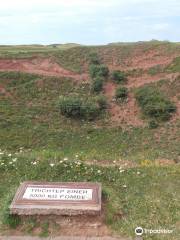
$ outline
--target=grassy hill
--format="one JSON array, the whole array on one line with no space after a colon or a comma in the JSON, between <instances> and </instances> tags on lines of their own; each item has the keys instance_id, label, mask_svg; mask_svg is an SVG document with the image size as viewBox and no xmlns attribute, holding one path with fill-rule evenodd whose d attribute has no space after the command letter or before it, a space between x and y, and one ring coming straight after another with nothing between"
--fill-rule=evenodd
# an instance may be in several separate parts
<instances>
[{"instance_id":1,"label":"grassy hill","mask_svg":"<svg viewBox=\"0 0 180 240\"><path fill-rule=\"evenodd\" d=\"M180 190L179 192L180 132L180 43L154 42L141 42L133 44L112 44L104 46L76 46L72 45L32 46L0 46L0 172L1 176L0 185L0 206L1 222L9 223L8 213L5 208L11 199L19 183L26 180L69 181L99 181L103 183L103 191L106 207L105 222L120 235L134 236L134 228L138 225L147 228L155 229L160 228L175 229L171 239L178 239L179 230ZM144 87L153 89L154 92L158 91L176 106L176 112L166 121L160 121L155 128L151 127L154 120L148 118L143 112L136 98L136 92ZM128 90L128 97L126 101L118 103L114 98L115 91L120 86L112 80L111 75L106 79L101 94L92 92L92 80L89 75L89 55L95 52L103 65L108 66L110 72L120 70L126 74L128 80L124 85ZM68 118L61 114L59 103L60 97L66 97L71 96L80 97L84 103L88 99L96 99L100 94L107 98L107 109L101 112L95 120L78 119ZM145 239L170 239L166 236L146 236ZM26 229L29 223L23 222L20 230ZM5 231L5 226L1 224L1 231Z\"/></svg>"}]
</instances>

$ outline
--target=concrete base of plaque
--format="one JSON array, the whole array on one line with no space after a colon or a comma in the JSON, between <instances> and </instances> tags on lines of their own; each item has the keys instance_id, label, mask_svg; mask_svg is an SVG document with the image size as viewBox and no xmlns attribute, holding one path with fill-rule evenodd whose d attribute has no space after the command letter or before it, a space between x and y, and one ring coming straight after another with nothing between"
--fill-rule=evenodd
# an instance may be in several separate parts
<instances>
[{"instance_id":1,"label":"concrete base of plaque","mask_svg":"<svg viewBox=\"0 0 180 240\"><path fill-rule=\"evenodd\" d=\"M77 183L73 182L69 183L32 182L31 182L23 182L17 191L15 196L10 207L10 214L27 215L80 215L84 214L89 215L95 215L100 214L101 210L101 184L97 183Z\"/></svg>"}]
</instances>

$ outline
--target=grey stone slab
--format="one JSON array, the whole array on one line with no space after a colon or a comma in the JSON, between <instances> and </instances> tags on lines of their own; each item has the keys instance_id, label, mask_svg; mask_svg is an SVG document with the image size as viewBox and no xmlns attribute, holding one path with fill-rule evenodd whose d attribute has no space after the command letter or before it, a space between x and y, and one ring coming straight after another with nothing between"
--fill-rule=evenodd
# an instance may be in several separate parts
<instances>
[{"instance_id":1,"label":"grey stone slab","mask_svg":"<svg viewBox=\"0 0 180 240\"><path fill-rule=\"evenodd\" d=\"M80 183L76 182L63 183L41 182L23 182L18 189L10 207L10 214L27 215L80 215L84 214L89 215L93 215L100 214L101 210L101 184L97 183L83 182Z\"/></svg>"}]
</instances>

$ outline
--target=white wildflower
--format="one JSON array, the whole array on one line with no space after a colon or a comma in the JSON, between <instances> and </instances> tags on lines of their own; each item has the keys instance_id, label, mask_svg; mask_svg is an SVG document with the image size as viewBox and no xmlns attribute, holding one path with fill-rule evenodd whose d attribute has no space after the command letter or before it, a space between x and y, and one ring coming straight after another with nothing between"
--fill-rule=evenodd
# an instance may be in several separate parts
<instances>
[{"instance_id":1,"label":"white wildflower","mask_svg":"<svg viewBox=\"0 0 180 240\"><path fill-rule=\"evenodd\" d=\"M97 173L100 174L101 172L101 170L98 170Z\"/></svg>"},{"instance_id":2,"label":"white wildflower","mask_svg":"<svg viewBox=\"0 0 180 240\"><path fill-rule=\"evenodd\" d=\"M13 154L8 154L9 157L13 156L11 155Z\"/></svg>"},{"instance_id":3,"label":"white wildflower","mask_svg":"<svg viewBox=\"0 0 180 240\"><path fill-rule=\"evenodd\" d=\"M53 163L48 164L52 167L54 167L55 164Z\"/></svg>"},{"instance_id":4,"label":"white wildflower","mask_svg":"<svg viewBox=\"0 0 180 240\"><path fill-rule=\"evenodd\" d=\"M17 161L17 158L13 158L12 161L15 162Z\"/></svg>"},{"instance_id":5,"label":"white wildflower","mask_svg":"<svg viewBox=\"0 0 180 240\"><path fill-rule=\"evenodd\" d=\"M124 185L123 184L123 188L126 188L128 186Z\"/></svg>"},{"instance_id":6,"label":"white wildflower","mask_svg":"<svg viewBox=\"0 0 180 240\"><path fill-rule=\"evenodd\" d=\"M31 162L32 165L36 165L37 164L36 160L35 162Z\"/></svg>"},{"instance_id":7,"label":"white wildflower","mask_svg":"<svg viewBox=\"0 0 180 240\"><path fill-rule=\"evenodd\" d=\"M65 159L64 157L64 161L67 161L68 160L67 156Z\"/></svg>"}]
</instances>

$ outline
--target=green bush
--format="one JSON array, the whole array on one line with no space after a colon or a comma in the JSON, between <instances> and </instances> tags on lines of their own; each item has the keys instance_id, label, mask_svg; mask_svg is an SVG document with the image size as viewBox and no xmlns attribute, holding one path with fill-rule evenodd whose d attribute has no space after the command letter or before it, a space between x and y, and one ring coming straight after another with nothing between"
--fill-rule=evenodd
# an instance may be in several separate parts
<instances>
[{"instance_id":1,"label":"green bush","mask_svg":"<svg viewBox=\"0 0 180 240\"><path fill-rule=\"evenodd\" d=\"M146 87L141 88L136 91L136 98L144 114L145 115L149 117L157 119L161 121L167 121L176 110L176 106L166 97L164 96L162 92L159 91L155 88L150 86L146 86Z\"/></svg>"},{"instance_id":2,"label":"green bush","mask_svg":"<svg viewBox=\"0 0 180 240\"><path fill-rule=\"evenodd\" d=\"M89 71L91 78L102 77L107 78L109 73L109 70L107 66L103 65L101 65L91 64L89 68Z\"/></svg>"},{"instance_id":3,"label":"green bush","mask_svg":"<svg viewBox=\"0 0 180 240\"><path fill-rule=\"evenodd\" d=\"M156 129L158 126L158 122L156 120L152 119L153 120L149 121L149 128L152 129Z\"/></svg>"},{"instance_id":4,"label":"green bush","mask_svg":"<svg viewBox=\"0 0 180 240\"><path fill-rule=\"evenodd\" d=\"M93 52L89 54L89 60L90 64L95 64L96 65L100 64L100 60L97 53L95 52Z\"/></svg>"},{"instance_id":5,"label":"green bush","mask_svg":"<svg viewBox=\"0 0 180 240\"><path fill-rule=\"evenodd\" d=\"M100 112L100 108L98 104L98 103L93 100L88 99L84 101L84 100L78 97L61 97L59 103L61 114L67 117L75 118L79 119L83 119L92 120L96 118L98 116Z\"/></svg>"},{"instance_id":6,"label":"green bush","mask_svg":"<svg viewBox=\"0 0 180 240\"><path fill-rule=\"evenodd\" d=\"M128 89L125 87L120 87L118 88L117 88L115 96L116 100L125 100L127 98L128 94Z\"/></svg>"},{"instance_id":7,"label":"green bush","mask_svg":"<svg viewBox=\"0 0 180 240\"><path fill-rule=\"evenodd\" d=\"M101 77L97 77L93 80L92 85L92 91L98 93L102 91L103 87L104 79Z\"/></svg>"},{"instance_id":8,"label":"green bush","mask_svg":"<svg viewBox=\"0 0 180 240\"><path fill-rule=\"evenodd\" d=\"M123 83L127 82L127 78L125 73L121 71L117 70L116 70L112 72L112 79L117 83Z\"/></svg>"},{"instance_id":9,"label":"green bush","mask_svg":"<svg viewBox=\"0 0 180 240\"><path fill-rule=\"evenodd\" d=\"M97 102L100 108L100 110L102 110L107 109L108 103L107 102L107 98L103 95L101 95L97 97Z\"/></svg>"}]
</instances>

